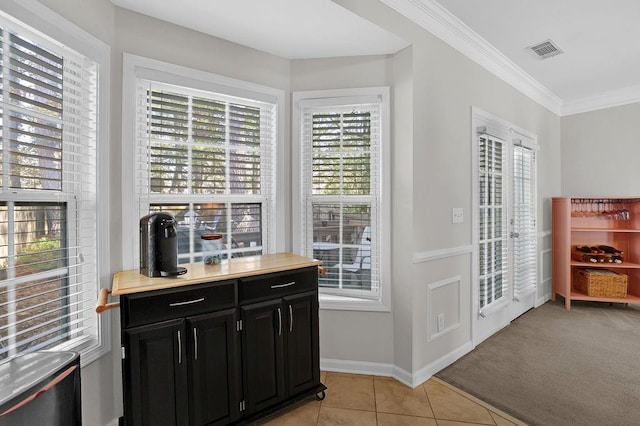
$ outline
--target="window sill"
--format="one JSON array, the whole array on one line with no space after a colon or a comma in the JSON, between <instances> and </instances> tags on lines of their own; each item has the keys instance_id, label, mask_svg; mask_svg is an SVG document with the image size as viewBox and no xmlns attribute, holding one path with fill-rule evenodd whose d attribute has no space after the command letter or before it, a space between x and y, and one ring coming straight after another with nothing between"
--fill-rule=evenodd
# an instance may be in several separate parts
<instances>
[{"instance_id":1,"label":"window sill","mask_svg":"<svg viewBox=\"0 0 640 426\"><path fill-rule=\"evenodd\" d=\"M319 306L321 310L338 310L361 311L384 312L390 312L391 310L385 300L375 300L353 297L324 294L319 294Z\"/></svg>"}]
</instances>

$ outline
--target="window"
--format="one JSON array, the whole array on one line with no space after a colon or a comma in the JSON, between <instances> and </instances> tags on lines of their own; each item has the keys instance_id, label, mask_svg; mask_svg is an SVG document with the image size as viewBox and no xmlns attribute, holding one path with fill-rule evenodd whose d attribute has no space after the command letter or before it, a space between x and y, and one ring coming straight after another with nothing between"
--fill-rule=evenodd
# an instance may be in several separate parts
<instances>
[{"instance_id":1,"label":"window","mask_svg":"<svg viewBox=\"0 0 640 426\"><path fill-rule=\"evenodd\" d=\"M375 88L350 91L314 92L295 93L294 100L297 116L301 165L299 172L300 197L298 218L300 229L299 251L303 254L323 261L327 273L319 277L319 285L325 301L332 299L335 303L328 303L344 308L349 305L355 309L384 308L386 295L387 251L386 227L388 202L384 198L388 155L383 155L388 146L388 90Z\"/></svg>"},{"instance_id":2,"label":"window","mask_svg":"<svg viewBox=\"0 0 640 426\"><path fill-rule=\"evenodd\" d=\"M201 81L189 86L168 83L165 75L157 75L147 79L136 75L135 174L135 203L138 216L133 221L151 212L167 212L176 218L178 233L178 263L200 262L202 258L202 235L222 234L223 259L262 254L273 251L272 245L275 202L274 167L275 163L277 99L264 100L230 94L220 85L213 90L196 88Z\"/></svg>"},{"instance_id":3,"label":"window","mask_svg":"<svg viewBox=\"0 0 640 426\"><path fill-rule=\"evenodd\" d=\"M105 81L99 70L109 49L96 42L96 54L101 55L100 63L68 48L6 15L1 15L0 22L2 75L0 97L1 150L0 155L0 362L19 354L44 349L77 350L82 352L84 364L108 350L108 331L94 312L100 274L107 266L102 260L107 250L100 250L104 245L96 226L101 217L98 210L98 169L103 170L98 161L98 141L104 133L98 133L98 81ZM70 27L68 31L80 31Z\"/></svg>"}]
</instances>

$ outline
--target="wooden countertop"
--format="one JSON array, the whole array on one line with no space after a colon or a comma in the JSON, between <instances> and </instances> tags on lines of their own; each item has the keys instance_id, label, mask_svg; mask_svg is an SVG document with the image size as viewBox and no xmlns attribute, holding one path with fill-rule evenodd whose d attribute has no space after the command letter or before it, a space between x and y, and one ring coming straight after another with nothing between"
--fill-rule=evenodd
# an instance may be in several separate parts
<instances>
[{"instance_id":1,"label":"wooden countertop","mask_svg":"<svg viewBox=\"0 0 640 426\"><path fill-rule=\"evenodd\" d=\"M176 287L208 282L212 282L263 274L321 265L320 261L289 253L279 253L257 256L234 258L224 262L219 265L212 266L201 263L195 263L180 265L187 268L187 273L176 277L148 277L139 273L139 270L128 270L115 273L112 282L112 294L115 296Z\"/></svg>"}]
</instances>

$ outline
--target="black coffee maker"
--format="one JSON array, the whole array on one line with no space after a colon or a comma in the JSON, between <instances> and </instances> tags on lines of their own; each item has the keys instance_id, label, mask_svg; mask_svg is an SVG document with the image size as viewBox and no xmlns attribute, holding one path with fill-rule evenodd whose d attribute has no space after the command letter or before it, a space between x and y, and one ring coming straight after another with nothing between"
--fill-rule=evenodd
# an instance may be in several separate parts
<instances>
[{"instance_id":1,"label":"black coffee maker","mask_svg":"<svg viewBox=\"0 0 640 426\"><path fill-rule=\"evenodd\" d=\"M178 249L176 226L175 218L171 215L163 212L149 214L140 219L140 273L150 277L161 277L182 275L187 272L186 268L177 266L177 247Z\"/></svg>"}]
</instances>

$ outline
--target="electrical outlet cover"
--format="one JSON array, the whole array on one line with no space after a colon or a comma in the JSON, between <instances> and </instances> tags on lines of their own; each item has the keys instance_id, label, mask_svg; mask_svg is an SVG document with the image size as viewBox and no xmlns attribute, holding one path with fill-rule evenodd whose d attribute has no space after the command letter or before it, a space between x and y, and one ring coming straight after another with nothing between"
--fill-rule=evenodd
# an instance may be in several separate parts
<instances>
[{"instance_id":1,"label":"electrical outlet cover","mask_svg":"<svg viewBox=\"0 0 640 426\"><path fill-rule=\"evenodd\" d=\"M456 224L463 223L464 217L463 212L463 208L452 208L452 223Z\"/></svg>"}]
</instances>

